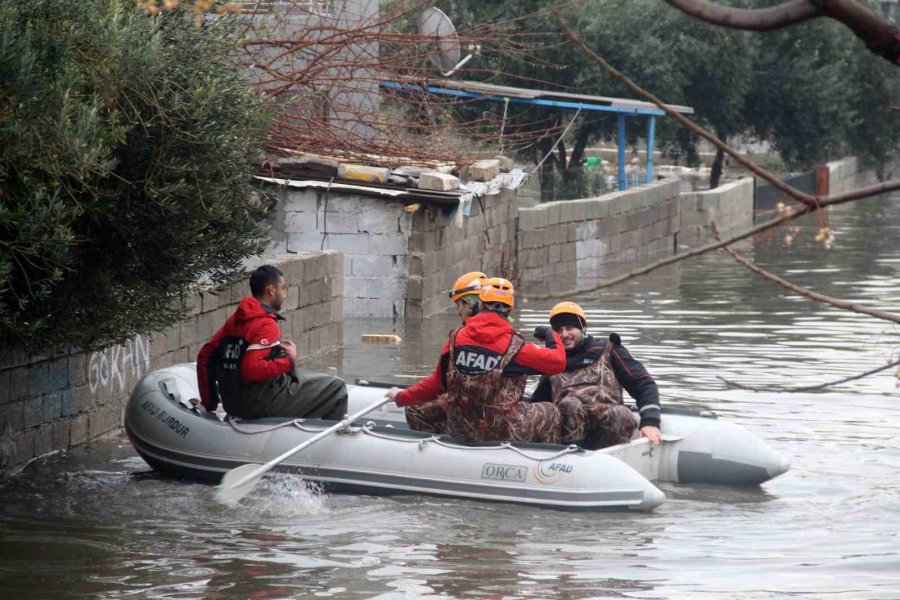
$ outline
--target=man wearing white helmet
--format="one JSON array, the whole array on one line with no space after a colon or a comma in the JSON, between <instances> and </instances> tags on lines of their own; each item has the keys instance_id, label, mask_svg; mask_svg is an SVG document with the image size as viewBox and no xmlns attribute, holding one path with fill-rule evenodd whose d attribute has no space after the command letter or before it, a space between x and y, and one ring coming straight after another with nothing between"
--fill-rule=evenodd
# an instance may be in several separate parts
<instances>
[{"instance_id":1,"label":"man wearing white helmet","mask_svg":"<svg viewBox=\"0 0 900 600\"><path fill-rule=\"evenodd\" d=\"M586 334L586 315L580 306L573 302L562 302L553 307L550 314L551 328L559 334L565 347L567 363L565 372L542 377L531 401L552 401L560 410L562 417L562 443L578 443L587 449L595 449L629 441L638 426L630 409L623 404L623 386L636 401L640 417L640 434L657 446L661 440L660 430L661 414L656 383L640 362L633 358L621 343L619 336L613 332L606 341ZM546 335L545 328L538 327L534 335L540 338Z\"/></svg>"}]
</instances>

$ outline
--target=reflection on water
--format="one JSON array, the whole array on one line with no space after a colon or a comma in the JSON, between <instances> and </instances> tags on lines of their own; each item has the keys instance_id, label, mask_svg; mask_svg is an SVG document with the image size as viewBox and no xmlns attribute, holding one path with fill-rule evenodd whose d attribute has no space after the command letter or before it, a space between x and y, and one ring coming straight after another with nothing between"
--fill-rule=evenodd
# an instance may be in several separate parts
<instances>
[{"instance_id":1,"label":"reflection on water","mask_svg":"<svg viewBox=\"0 0 900 600\"><path fill-rule=\"evenodd\" d=\"M900 447L895 430L900 420L894 374L888 371L818 393L788 394L727 390L716 375L751 385L805 385L841 378L880 365L900 349L895 325L811 303L763 281L720 253L664 269L646 277L580 299L596 335L615 331L658 379L665 404L708 408L764 437L793 464L790 472L758 489L662 484L669 501L651 514L614 513L584 514L422 497L382 498L322 494L291 475L272 475L234 509L213 504L211 487L155 477L122 437L37 462L19 475L0 483L0 589L5 597L285 598L289 597L696 598L900 598ZM837 238L828 252L803 241L785 249L775 234L750 252L758 263L806 287L889 310L900 310L900 251L895 242L900 224L900 199L837 208L830 218ZM343 349L319 365L339 364L344 376L409 382L430 371L455 317L450 312L419 324L366 319L345 323ZM545 321L550 302L522 304L516 325L525 333ZM399 347L362 345L359 335L396 332L405 340Z\"/></svg>"}]
</instances>

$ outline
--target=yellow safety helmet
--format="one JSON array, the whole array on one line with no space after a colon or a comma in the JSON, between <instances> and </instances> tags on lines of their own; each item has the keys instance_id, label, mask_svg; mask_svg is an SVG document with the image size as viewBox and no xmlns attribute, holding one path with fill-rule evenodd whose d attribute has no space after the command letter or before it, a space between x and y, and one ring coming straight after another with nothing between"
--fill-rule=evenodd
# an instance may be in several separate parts
<instances>
[{"instance_id":1,"label":"yellow safety helmet","mask_svg":"<svg viewBox=\"0 0 900 600\"><path fill-rule=\"evenodd\" d=\"M567 324L566 321L572 322L572 318L565 315L571 315L575 316L580 324L580 329L585 329L587 326L586 316L582 308L576 303L569 301L564 301L557 304L551 309L549 319L552 327L555 329Z\"/></svg>"},{"instance_id":2,"label":"yellow safety helmet","mask_svg":"<svg viewBox=\"0 0 900 600\"><path fill-rule=\"evenodd\" d=\"M487 279L479 293L479 298L483 304L493 302L498 302L504 304L510 308L514 308L514 289L512 283L505 279L497 277Z\"/></svg>"},{"instance_id":3,"label":"yellow safety helmet","mask_svg":"<svg viewBox=\"0 0 900 600\"><path fill-rule=\"evenodd\" d=\"M456 302L464 296L472 294L477 295L487 280L487 276L482 272L470 272L459 277L454 284L452 290L448 293L452 301Z\"/></svg>"}]
</instances>

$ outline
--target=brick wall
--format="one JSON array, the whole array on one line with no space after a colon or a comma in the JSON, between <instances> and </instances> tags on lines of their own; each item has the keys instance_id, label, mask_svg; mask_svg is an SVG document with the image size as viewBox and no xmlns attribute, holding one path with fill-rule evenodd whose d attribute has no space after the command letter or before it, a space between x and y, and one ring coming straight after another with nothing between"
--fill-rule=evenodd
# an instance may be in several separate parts
<instances>
[{"instance_id":1,"label":"brick wall","mask_svg":"<svg viewBox=\"0 0 900 600\"><path fill-rule=\"evenodd\" d=\"M588 199L547 203L519 210L518 260L520 284L531 289L551 279L555 288L570 287L581 277L596 277L604 266L619 262L629 262L663 251L672 252L680 225L680 179L670 178L657 183Z\"/></svg>"},{"instance_id":2,"label":"brick wall","mask_svg":"<svg viewBox=\"0 0 900 600\"><path fill-rule=\"evenodd\" d=\"M283 186L266 186L277 199L277 208L270 217L271 253L296 252L323 248L340 250L343 254L344 284L343 313L349 317L401 317L420 318L448 309L447 292L457 277L466 271L485 270L492 274L511 276L514 272L514 235L517 206L516 191L498 185L487 189L482 199L474 198L463 207L444 207L422 204L414 211L404 210L404 205L389 198L369 196Z\"/></svg>"},{"instance_id":3,"label":"brick wall","mask_svg":"<svg viewBox=\"0 0 900 600\"><path fill-rule=\"evenodd\" d=\"M486 194L481 200L474 198L469 205L453 210L432 207L415 214L412 225L412 234L410 239L409 274L406 291L406 315L419 318L447 310L450 304L447 292L462 273L480 270L491 276L515 277L515 228L518 211L516 190L501 187Z\"/></svg>"},{"instance_id":4,"label":"brick wall","mask_svg":"<svg viewBox=\"0 0 900 600\"><path fill-rule=\"evenodd\" d=\"M754 180L749 177L728 183L708 191L683 194L681 198L681 221L679 243L689 246L697 246L713 240L710 224L711 220L715 222L721 234L726 235L730 233L749 228L753 225L754 197Z\"/></svg>"},{"instance_id":5,"label":"brick wall","mask_svg":"<svg viewBox=\"0 0 900 600\"><path fill-rule=\"evenodd\" d=\"M124 404L135 383L149 371L178 363L194 361L201 346L226 319L249 290L246 280L223 289L200 293L186 300L190 313L185 321L164 331L138 336L121 344L94 353L72 349L51 354L28 354L8 347L0 357L0 473L42 454L79 445L120 428ZM282 312L286 319L282 326L282 333L296 342L301 357L314 357L340 345L341 333L343 279L341 255L337 251L294 255L268 260L284 271L288 286L288 297Z\"/></svg>"},{"instance_id":6,"label":"brick wall","mask_svg":"<svg viewBox=\"0 0 900 600\"><path fill-rule=\"evenodd\" d=\"M279 186L266 186L267 190L275 195L278 203L270 222L272 243L266 254L275 254L314 251L324 248L342 252L344 281L343 313L347 316L404 316L406 283L409 261L409 239L413 216L402 209L404 205L384 198Z\"/></svg>"}]
</instances>

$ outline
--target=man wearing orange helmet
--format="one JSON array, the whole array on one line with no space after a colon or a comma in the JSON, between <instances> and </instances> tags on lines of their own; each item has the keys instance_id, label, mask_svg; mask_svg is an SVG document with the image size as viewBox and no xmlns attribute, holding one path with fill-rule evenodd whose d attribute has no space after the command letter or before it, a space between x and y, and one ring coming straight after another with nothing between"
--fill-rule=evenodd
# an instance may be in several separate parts
<instances>
[{"instance_id":1,"label":"man wearing orange helmet","mask_svg":"<svg viewBox=\"0 0 900 600\"><path fill-rule=\"evenodd\" d=\"M629 441L637 426L630 409L623 404L623 386L636 401L639 410L641 435L657 446L661 440L660 427L661 414L656 383L640 362L634 359L621 343L618 334L611 334L608 341L597 339L585 333L587 325L585 313L579 305L573 302L560 302L550 311L551 328L560 335L566 351L567 365L564 373L542 377L532 397L532 401L552 401L560 410L562 417L562 443L577 442L591 450ZM539 328L535 330L535 337L542 337L544 332Z\"/></svg>"},{"instance_id":2,"label":"man wearing orange helmet","mask_svg":"<svg viewBox=\"0 0 900 600\"><path fill-rule=\"evenodd\" d=\"M464 325L470 315L477 311L480 300L478 294L487 280L487 276L482 272L469 272L459 277L449 293L451 300L454 304L458 315ZM414 406L407 406L405 410L405 418L412 429L434 433L445 433L446 421L446 402L439 399L434 401Z\"/></svg>"},{"instance_id":3,"label":"man wearing orange helmet","mask_svg":"<svg viewBox=\"0 0 900 600\"><path fill-rule=\"evenodd\" d=\"M449 294L452 302L455 304L457 312L463 323L465 323L473 308L479 301L478 295L483 285L488 278L483 272L471 272L463 275L458 278Z\"/></svg>"},{"instance_id":4,"label":"man wearing orange helmet","mask_svg":"<svg viewBox=\"0 0 900 600\"><path fill-rule=\"evenodd\" d=\"M479 291L479 302L462 327L453 331L444 346L437 366L432 374L407 389L391 388L386 394L400 406L417 406L439 397L435 403L445 407L446 421L441 423L430 422L424 430L447 433L465 442L490 441L530 441L550 443L558 443L561 424L559 410L551 402L522 403L527 374L551 375L562 372L565 366L565 353L560 336L551 332L543 348L527 342L514 329L507 318L514 305L514 291L511 282L500 278L490 278ZM424 429L409 419L409 413L406 417L413 429Z\"/></svg>"}]
</instances>

